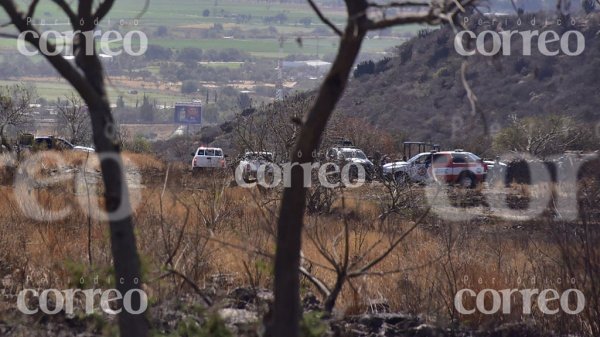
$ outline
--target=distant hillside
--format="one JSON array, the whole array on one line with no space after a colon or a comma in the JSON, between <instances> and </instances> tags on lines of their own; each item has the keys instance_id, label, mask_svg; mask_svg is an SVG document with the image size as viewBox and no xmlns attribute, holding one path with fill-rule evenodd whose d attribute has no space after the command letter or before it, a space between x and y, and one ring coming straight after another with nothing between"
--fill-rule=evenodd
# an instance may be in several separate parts
<instances>
[{"instance_id":1,"label":"distant hillside","mask_svg":"<svg viewBox=\"0 0 600 337\"><path fill-rule=\"evenodd\" d=\"M521 26L516 26L516 16L494 25L468 26L476 33L487 30L497 31L506 30L554 30L561 36L565 30L579 30L585 38L586 48L580 56L545 56L540 53L535 38L531 56L523 56L521 39L514 36L510 56L497 55L489 57L479 55L468 57L459 56L454 47L454 32L448 26L435 30L423 30L417 37L398 47L394 56L371 64L360 64L357 71L367 74L352 78L328 128L328 133L335 137L349 138L369 152L382 151L388 153L399 152L402 140L436 141L444 148L463 148L485 155L492 155L489 142L484 141L481 115L473 115L461 77L461 64L467 59L467 80L477 97L479 109L483 113L492 134L508 125L510 116L523 117L562 115L590 125L590 132L600 131L600 95L598 91L600 87L600 16L596 14L575 18L575 26L545 25L544 16L538 13L535 25L531 25L532 15L523 16ZM312 103L316 91L290 96L284 101L259 107L254 114L214 127L203 129L202 135L206 140L233 153L241 151L235 133L236 123L253 124L260 120L269 127L276 118L281 125L290 122L291 116L303 115ZM270 132L268 127L259 127L249 134L265 137ZM475 22L480 18L474 17L469 20Z\"/></svg>"},{"instance_id":2,"label":"distant hillside","mask_svg":"<svg viewBox=\"0 0 600 337\"><path fill-rule=\"evenodd\" d=\"M364 118L375 126L413 140L432 140L447 146L460 146L469 147L469 142L477 142L476 134L482 134L481 117L471 115L471 111L461 79L461 65L464 60L468 60L467 78L493 131L506 125L509 115L515 114L519 117L556 114L572 116L578 120L595 123L600 120L600 94L600 47L598 29L600 20L597 14L577 18L574 26L559 26L555 23L544 26L544 15L537 14L535 26L531 26L531 17L524 17L521 26L516 26L516 17L491 25L470 25L470 29L477 33L486 30L554 30L560 35L566 30L578 30L585 36L586 48L580 56L544 56L537 50L537 43L533 44L531 56L522 56L522 40L514 36L511 48L512 56L495 55L490 57L480 56L461 57L455 50L453 40L455 35L449 26L433 31L426 31L398 48L395 57L372 65L369 71L375 73L353 78L338 108L345 116ZM472 23L479 18L471 18Z\"/></svg>"}]
</instances>

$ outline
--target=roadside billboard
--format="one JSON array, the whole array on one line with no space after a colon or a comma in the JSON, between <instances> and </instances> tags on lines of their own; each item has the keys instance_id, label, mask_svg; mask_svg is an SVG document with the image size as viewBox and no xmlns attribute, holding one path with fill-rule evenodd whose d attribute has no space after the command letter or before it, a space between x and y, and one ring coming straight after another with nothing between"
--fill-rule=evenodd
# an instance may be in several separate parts
<instances>
[{"instance_id":1,"label":"roadside billboard","mask_svg":"<svg viewBox=\"0 0 600 337\"><path fill-rule=\"evenodd\" d=\"M175 106L174 119L175 123L188 124L202 124L202 106L200 102L190 102L188 103L176 103Z\"/></svg>"}]
</instances>

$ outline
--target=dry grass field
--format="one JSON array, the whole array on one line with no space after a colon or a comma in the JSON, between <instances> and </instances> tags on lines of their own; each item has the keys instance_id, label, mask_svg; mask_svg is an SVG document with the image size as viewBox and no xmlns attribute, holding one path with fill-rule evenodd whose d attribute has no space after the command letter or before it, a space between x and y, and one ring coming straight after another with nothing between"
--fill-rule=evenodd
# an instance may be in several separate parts
<instances>
[{"instance_id":1,"label":"dry grass field","mask_svg":"<svg viewBox=\"0 0 600 337\"><path fill-rule=\"evenodd\" d=\"M599 310L597 285L600 278L600 253L597 244L600 233L597 229L577 223L564 223L547 218L517 224L492 217L481 217L469 222L448 222L433 214L427 214L414 230L378 264L367 272L351 279L344 286L334 310L337 315L357 313L386 309L420 315L427 321L448 326L464 326L482 328L508 322L534 321L559 333L574 332L591 336L598 331ZM176 295L200 290L213 293L217 298L238 287L269 288L272 280L272 257L280 191L238 187L232 184L231 171L192 176L186 165L163 162L150 155L126 153L128 179L134 200L134 216L138 247L143 263L145 287L153 304L162 303ZM107 224L95 215L99 205L87 204L89 194L97 196L102 193L101 188L91 188L100 181L96 164L85 153L61 153L62 167L49 157L26 169L30 175L40 178L62 177L47 184L31 184L23 188L14 183L14 175L23 174L22 164L18 169L4 168L0 190L0 279L4 294L14 295L24 288L87 288L96 282L102 289L114 285ZM404 198L400 210L382 218L382 210L387 202L382 184L372 183L359 188L339 191L329 212L320 214L308 214L303 246L303 267L330 287L335 283L335 261L339 261L347 241L350 261L359 266L381 255L427 211L422 192L417 188ZM456 292L464 287L472 290L518 288L555 289L561 292L569 288L579 288L587 298L585 310L577 315L564 314L544 315L533 305L532 314L524 316L522 300L517 296L512 297L510 314L483 315L459 315L453 303ZM42 207L39 220L25 215L33 199ZM15 297L6 296L7 301L0 301L0 311L15 311ZM320 293L306 277L302 279L303 293ZM53 211L66 210L65 214L52 221L43 218ZM86 188L76 177L86 168Z\"/></svg>"}]
</instances>

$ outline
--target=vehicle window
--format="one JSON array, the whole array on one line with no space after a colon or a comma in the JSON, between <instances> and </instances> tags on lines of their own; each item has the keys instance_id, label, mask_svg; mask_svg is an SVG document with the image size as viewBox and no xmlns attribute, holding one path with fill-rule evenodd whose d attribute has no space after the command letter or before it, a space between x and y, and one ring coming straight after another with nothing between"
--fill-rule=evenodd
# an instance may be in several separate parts
<instances>
[{"instance_id":1,"label":"vehicle window","mask_svg":"<svg viewBox=\"0 0 600 337\"><path fill-rule=\"evenodd\" d=\"M215 156L223 156L222 151L220 150L215 150Z\"/></svg>"},{"instance_id":2,"label":"vehicle window","mask_svg":"<svg viewBox=\"0 0 600 337\"><path fill-rule=\"evenodd\" d=\"M366 155L360 150L353 150L351 151L343 151L343 155L345 159L355 158L362 159L366 159Z\"/></svg>"},{"instance_id":3,"label":"vehicle window","mask_svg":"<svg viewBox=\"0 0 600 337\"><path fill-rule=\"evenodd\" d=\"M445 164L448 162L448 158L446 155L442 154L434 154L433 159L434 160L434 164Z\"/></svg>"},{"instance_id":4,"label":"vehicle window","mask_svg":"<svg viewBox=\"0 0 600 337\"><path fill-rule=\"evenodd\" d=\"M44 149L51 149L52 147L51 141L52 140L43 138L41 139L36 139L35 142L37 147Z\"/></svg>"},{"instance_id":5,"label":"vehicle window","mask_svg":"<svg viewBox=\"0 0 600 337\"><path fill-rule=\"evenodd\" d=\"M272 154L268 153L253 153L250 159L257 160L261 160L272 161Z\"/></svg>"},{"instance_id":6,"label":"vehicle window","mask_svg":"<svg viewBox=\"0 0 600 337\"><path fill-rule=\"evenodd\" d=\"M205 151L205 155L208 156L215 156L215 150L213 149L208 149L206 150Z\"/></svg>"},{"instance_id":7,"label":"vehicle window","mask_svg":"<svg viewBox=\"0 0 600 337\"><path fill-rule=\"evenodd\" d=\"M360 150L356 150L358 151L355 151L355 158L363 159L367 159L366 155Z\"/></svg>"},{"instance_id":8,"label":"vehicle window","mask_svg":"<svg viewBox=\"0 0 600 337\"><path fill-rule=\"evenodd\" d=\"M416 164L425 164L428 160L430 156L429 154L423 154L425 155L421 155L418 157L414 158L414 161L412 161Z\"/></svg>"},{"instance_id":9,"label":"vehicle window","mask_svg":"<svg viewBox=\"0 0 600 337\"><path fill-rule=\"evenodd\" d=\"M407 161L414 164L417 163L422 157L422 155L416 155L414 156Z\"/></svg>"},{"instance_id":10,"label":"vehicle window","mask_svg":"<svg viewBox=\"0 0 600 337\"><path fill-rule=\"evenodd\" d=\"M200 151L199 149L197 155L202 156L206 155L205 154L205 150L204 149L200 149Z\"/></svg>"},{"instance_id":11,"label":"vehicle window","mask_svg":"<svg viewBox=\"0 0 600 337\"><path fill-rule=\"evenodd\" d=\"M55 148L58 150L65 150L73 148L71 147L73 146L69 143L61 139L55 139Z\"/></svg>"},{"instance_id":12,"label":"vehicle window","mask_svg":"<svg viewBox=\"0 0 600 337\"><path fill-rule=\"evenodd\" d=\"M453 163L465 163L469 162L468 157L464 154L452 154L453 159Z\"/></svg>"},{"instance_id":13,"label":"vehicle window","mask_svg":"<svg viewBox=\"0 0 600 337\"><path fill-rule=\"evenodd\" d=\"M481 160L479 156L478 158L478 156L471 153L470 153L468 157L471 159L471 162L476 162L480 160Z\"/></svg>"}]
</instances>

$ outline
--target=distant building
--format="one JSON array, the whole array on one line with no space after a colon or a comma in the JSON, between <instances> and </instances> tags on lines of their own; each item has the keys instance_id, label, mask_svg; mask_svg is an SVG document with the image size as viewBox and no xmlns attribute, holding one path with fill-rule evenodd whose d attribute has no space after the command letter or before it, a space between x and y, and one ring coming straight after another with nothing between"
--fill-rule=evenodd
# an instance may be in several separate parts
<instances>
[{"instance_id":1,"label":"distant building","mask_svg":"<svg viewBox=\"0 0 600 337\"><path fill-rule=\"evenodd\" d=\"M326 72L331 67L331 63L319 60L309 60L305 61L284 61L282 62L283 68L291 68L310 67L315 68L320 72Z\"/></svg>"}]
</instances>

